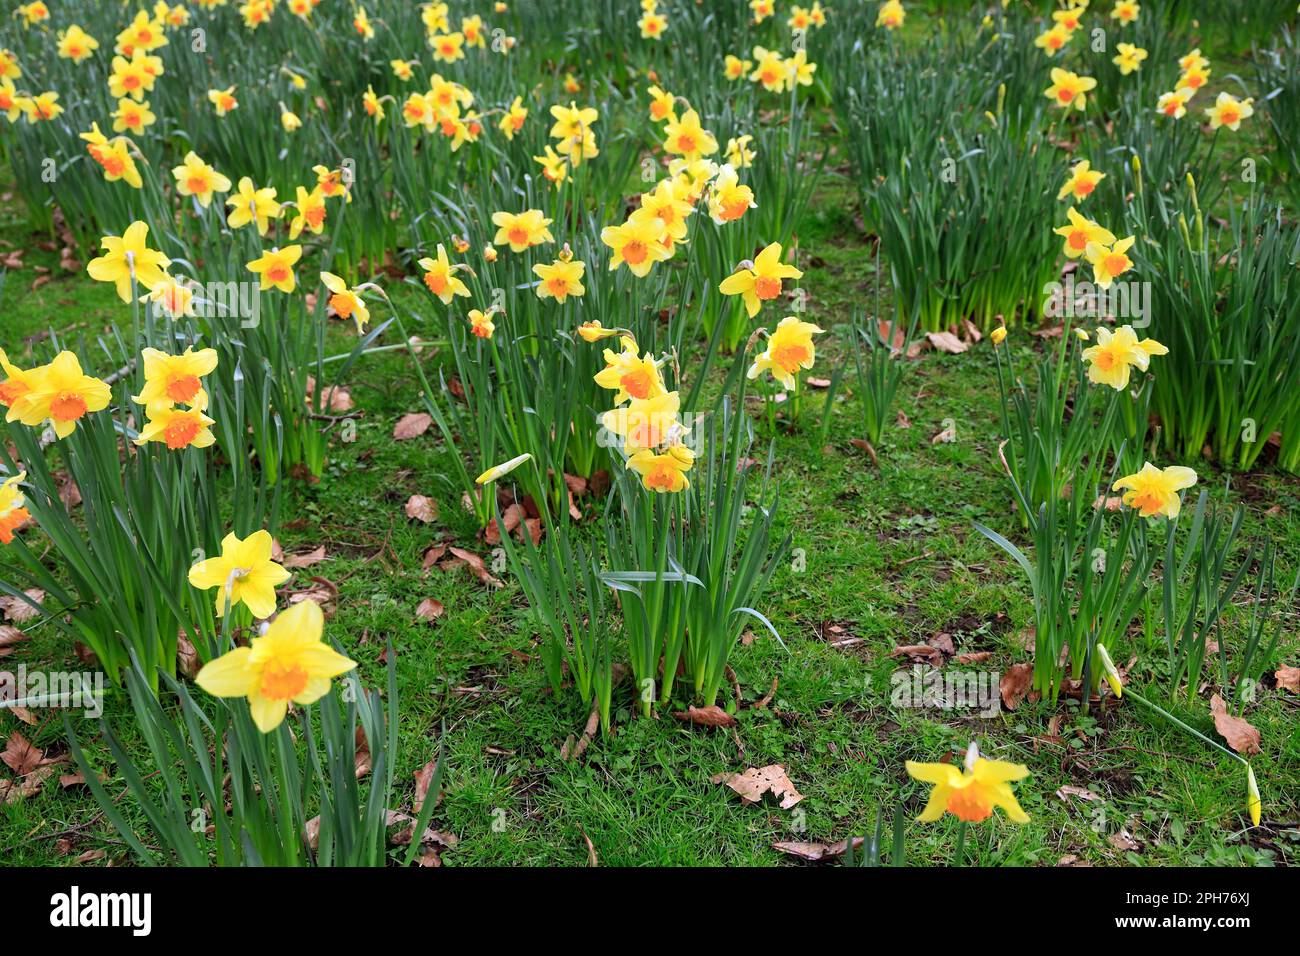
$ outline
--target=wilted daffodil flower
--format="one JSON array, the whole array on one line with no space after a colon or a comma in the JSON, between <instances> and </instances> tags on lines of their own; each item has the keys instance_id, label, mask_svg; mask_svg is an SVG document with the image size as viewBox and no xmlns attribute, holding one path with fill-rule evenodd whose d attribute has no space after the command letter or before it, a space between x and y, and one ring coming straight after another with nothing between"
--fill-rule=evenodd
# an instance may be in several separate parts
<instances>
[{"instance_id":1,"label":"wilted daffodil flower","mask_svg":"<svg viewBox=\"0 0 1300 956\"><path fill-rule=\"evenodd\" d=\"M1082 351L1082 360L1088 364L1088 378L1092 383L1107 385L1117 390L1122 390L1128 386L1131 368L1147 371L1150 357L1168 354L1167 347L1152 339L1140 340L1131 326L1123 326L1113 332L1103 327L1097 329L1097 343Z\"/></svg>"},{"instance_id":2,"label":"wilted daffodil flower","mask_svg":"<svg viewBox=\"0 0 1300 956\"><path fill-rule=\"evenodd\" d=\"M783 319L768 339L767 348L755 358L747 373L749 379L755 379L763 371L770 371L773 377L787 389L794 389L799 369L812 369L815 359L815 348L812 338L813 334L820 334L824 331L813 324L801 321L792 315Z\"/></svg>"},{"instance_id":3,"label":"wilted daffodil flower","mask_svg":"<svg viewBox=\"0 0 1300 956\"><path fill-rule=\"evenodd\" d=\"M932 784L933 788L926 806L918 818L918 822L934 822L948 812L965 822L979 822L991 816L995 807L1001 809L1012 822L1025 823L1030 819L1019 805L1009 783L1025 778L1029 772L1025 765L986 759L979 754L977 745L972 741L967 751L963 770L949 764L906 762L906 770L913 779Z\"/></svg>"},{"instance_id":4,"label":"wilted daffodil flower","mask_svg":"<svg viewBox=\"0 0 1300 956\"><path fill-rule=\"evenodd\" d=\"M205 559L191 567L188 577L190 585L202 590L218 587L215 604L218 616L223 616L228 592L231 607L243 602L255 618L264 619L274 613L276 604L275 588L289 579L291 573L272 561L273 541L269 532L261 529L242 540L231 532L221 541L221 557Z\"/></svg>"},{"instance_id":5,"label":"wilted daffodil flower","mask_svg":"<svg viewBox=\"0 0 1300 956\"><path fill-rule=\"evenodd\" d=\"M329 691L331 680L355 668L356 663L340 654L322 640L324 617L319 605L311 601L304 601L279 614L261 636L253 638L248 647L238 647L205 665L194 680L206 692L219 698L247 697L253 721L261 732L270 733L284 721L290 702L302 705L314 703Z\"/></svg>"},{"instance_id":6,"label":"wilted daffodil flower","mask_svg":"<svg viewBox=\"0 0 1300 956\"><path fill-rule=\"evenodd\" d=\"M726 295L742 295L749 318L756 316L761 308L761 302L776 299L782 292L782 280L788 278L800 279L803 273L798 269L781 261L782 249L780 243L772 243L763 249L752 262L742 262L737 271L720 283L719 290Z\"/></svg>"},{"instance_id":7,"label":"wilted daffodil flower","mask_svg":"<svg viewBox=\"0 0 1300 956\"><path fill-rule=\"evenodd\" d=\"M132 280L147 289L162 280L171 261L160 252L149 248L146 244L149 228L143 221L136 221L131 224L121 237L105 236L100 240L104 255L91 260L87 266L87 272L94 280L113 283L122 302L131 302Z\"/></svg>"},{"instance_id":8,"label":"wilted daffodil flower","mask_svg":"<svg viewBox=\"0 0 1300 956\"><path fill-rule=\"evenodd\" d=\"M1171 466L1162 470L1147 462L1139 472L1118 479L1113 486L1113 491L1125 490L1122 499L1123 503L1138 510L1143 517L1162 515L1169 518L1177 517L1181 508L1181 498L1179 491L1194 486L1198 480L1194 469L1180 466Z\"/></svg>"}]
</instances>

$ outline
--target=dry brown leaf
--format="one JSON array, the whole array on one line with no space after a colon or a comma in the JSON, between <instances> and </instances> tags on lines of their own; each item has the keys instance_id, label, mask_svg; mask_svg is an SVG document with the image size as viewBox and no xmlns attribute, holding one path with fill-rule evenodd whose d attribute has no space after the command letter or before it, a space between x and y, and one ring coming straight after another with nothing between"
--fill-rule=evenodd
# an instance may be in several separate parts
<instances>
[{"instance_id":1,"label":"dry brown leaf","mask_svg":"<svg viewBox=\"0 0 1300 956\"><path fill-rule=\"evenodd\" d=\"M773 849L784 854L810 862L817 862L830 859L836 859L844 855L848 848L848 839L830 845L812 842L779 842L771 844ZM855 851L864 845L865 837L853 837L852 840Z\"/></svg>"},{"instance_id":2,"label":"dry brown leaf","mask_svg":"<svg viewBox=\"0 0 1300 956\"><path fill-rule=\"evenodd\" d=\"M1069 797L1074 796L1086 801L1095 802L1102 801L1102 798L1093 792L1085 788L1073 785L1064 785L1056 791L1056 795L1063 801L1069 802Z\"/></svg>"},{"instance_id":3,"label":"dry brown leaf","mask_svg":"<svg viewBox=\"0 0 1300 956\"><path fill-rule=\"evenodd\" d=\"M1278 686L1295 693L1300 693L1300 667L1294 667L1284 666L1276 670L1274 675L1277 682Z\"/></svg>"},{"instance_id":4,"label":"dry brown leaf","mask_svg":"<svg viewBox=\"0 0 1300 956\"><path fill-rule=\"evenodd\" d=\"M950 443L956 441L956 429L955 424L947 426L931 437L931 445L942 443Z\"/></svg>"},{"instance_id":5,"label":"dry brown leaf","mask_svg":"<svg viewBox=\"0 0 1300 956\"><path fill-rule=\"evenodd\" d=\"M416 494L409 497L405 507L405 514L410 518L428 524L434 522L438 516L438 506L435 500L425 496Z\"/></svg>"},{"instance_id":6,"label":"dry brown leaf","mask_svg":"<svg viewBox=\"0 0 1300 956\"><path fill-rule=\"evenodd\" d=\"M0 754L0 760L20 776L26 776L50 761L46 760L44 752L31 743L19 732L15 730L9 736L5 748Z\"/></svg>"},{"instance_id":7,"label":"dry brown leaf","mask_svg":"<svg viewBox=\"0 0 1300 956\"><path fill-rule=\"evenodd\" d=\"M878 466L878 457L876 451L870 442L865 439L857 438L850 439L850 444L867 452L871 459L873 466Z\"/></svg>"},{"instance_id":8,"label":"dry brown leaf","mask_svg":"<svg viewBox=\"0 0 1300 956\"><path fill-rule=\"evenodd\" d=\"M947 331L940 332L927 332L925 336L932 347L939 351L951 354L961 354L969 348L969 344L951 332Z\"/></svg>"},{"instance_id":9,"label":"dry brown leaf","mask_svg":"<svg viewBox=\"0 0 1300 956\"><path fill-rule=\"evenodd\" d=\"M20 624L39 616L40 611L24 600L12 595L0 596L0 607L3 611L7 619L16 624ZM30 588L24 592L30 599L38 605L42 603L45 597L45 592L38 588Z\"/></svg>"},{"instance_id":10,"label":"dry brown leaf","mask_svg":"<svg viewBox=\"0 0 1300 956\"><path fill-rule=\"evenodd\" d=\"M326 547L322 545L311 551L286 555L281 563L285 569L292 570L306 568L326 560Z\"/></svg>"},{"instance_id":11,"label":"dry brown leaf","mask_svg":"<svg viewBox=\"0 0 1300 956\"><path fill-rule=\"evenodd\" d=\"M432 760L414 774L415 778L415 795L413 801L413 809L416 814L420 813L437 769L437 760ZM440 792L434 795L435 805L441 796Z\"/></svg>"},{"instance_id":12,"label":"dry brown leaf","mask_svg":"<svg viewBox=\"0 0 1300 956\"><path fill-rule=\"evenodd\" d=\"M417 607L416 612L417 618L432 623L444 614L445 610L444 605L436 599L430 598L426 598L421 601Z\"/></svg>"},{"instance_id":13,"label":"dry brown leaf","mask_svg":"<svg viewBox=\"0 0 1300 956\"><path fill-rule=\"evenodd\" d=\"M698 707L691 705L687 711L675 711L673 717L694 724L712 727L731 727L736 725L737 721L735 717L722 708L716 705L712 705L705 707Z\"/></svg>"},{"instance_id":14,"label":"dry brown leaf","mask_svg":"<svg viewBox=\"0 0 1300 956\"><path fill-rule=\"evenodd\" d=\"M1031 661L1013 665L1003 674L1000 680L999 687L1002 700L1005 707L1010 710L1014 710L1027 694L1032 682L1034 665Z\"/></svg>"},{"instance_id":15,"label":"dry brown leaf","mask_svg":"<svg viewBox=\"0 0 1300 956\"><path fill-rule=\"evenodd\" d=\"M804 799L804 795L800 794L789 779L785 769L780 765L775 764L759 768L749 768L742 773L732 774L723 773L712 778L715 783L725 782L727 786L740 795L744 804L749 805L760 802L766 793L770 793L777 798L781 808L790 809Z\"/></svg>"},{"instance_id":16,"label":"dry brown leaf","mask_svg":"<svg viewBox=\"0 0 1300 956\"><path fill-rule=\"evenodd\" d=\"M1225 702L1216 694L1211 697L1210 706L1217 732L1224 738L1232 749L1239 753L1247 755L1261 753L1261 736L1259 731L1243 718L1236 717L1228 712Z\"/></svg>"},{"instance_id":17,"label":"dry brown leaf","mask_svg":"<svg viewBox=\"0 0 1300 956\"><path fill-rule=\"evenodd\" d=\"M370 746L363 727L358 725L355 734L355 742L354 763L356 779L360 779L370 772L372 768L372 756Z\"/></svg>"},{"instance_id":18,"label":"dry brown leaf","mask_svg":"<svg viewBox=\"0 0 1300 956\"><path fill-rule=\"evenodd\" d=\"M0 658L10 655L17 644L27 639L26 633L11 625L0 625Z\"/></svg>"},{"instance_id":19,"label":"dry brown leaf","mask_svg":"<svg viewBox=\"0 0 1300 956\"><path fill-rule=\"evenodd\" d=\"M432 423L432 418L428 413L419 412L404 414L395 425L393 433L393 440L407 440L417 437L427 431Z\"/></svg>"}]
</instances>

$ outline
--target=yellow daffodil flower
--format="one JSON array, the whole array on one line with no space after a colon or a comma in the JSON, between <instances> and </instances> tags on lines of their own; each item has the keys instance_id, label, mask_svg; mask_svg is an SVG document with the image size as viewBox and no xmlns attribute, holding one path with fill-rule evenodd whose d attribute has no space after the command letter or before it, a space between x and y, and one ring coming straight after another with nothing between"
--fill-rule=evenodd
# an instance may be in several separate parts
<instances>
[{"instance_id":1,"label":"yellow daffodil flower","mask_svg":"<svg viewBox=\"0 0 1300 956\"><path fill-rule=\"evenodd\" d=\"M452 266L443 245L439 243L436 248L436 258L425 257L418 261L418 265L423 272L423 280L426 287L446 305L450 304L456 295L468 297L471 291L454 273L463 266Z\"/></svg>"},{"instance_id":2,"label":"yellow daffodil flower","mask_svg":"<svg viewBox=\"0 0 1300 956\"><path fill-rule=\"evenodd\" d=\"M1157 110L1165 116L1175 119L1181 119L1186 113L1186 107L1193 94L1191 89L1181 88L1171 92L1166 92L1159 95L1157 106Z\"/></svg>"},{"instance_id":3,"label":"yellow daffodil flower","mask_svg":"<svg viewBox=\"0 0 1300 956\"><path fill-rule=\"evenodd\" d=\"M911 778L934 785L926 806L918 818L918 822L934 822L948 812L965 822L978 822L990 818L995 807L1001 809L1012 822L1025 823L1030 819L1019 805L1010 786L1011 782L1023 779L1030 773L1024 765L986 759L979 755L978 749L973 742L968 749L963 770L946 763L922 763L906 761L906 769Z\"/></svg>"},{"instance_id":4,"label":"yellow daffodil flower","mask_svg":"<svg viewBox=\"0 0 1300 956\"><path fill-rule=\"evenodd\" d=\"M292 267L302 256L302 246L294 244L281 249L274 248L246 264L248 270L259 276L259 290L264 291L274 288L286 293L292 293L296 286L296 278Z\"/></svg>"},{"instance_id":5,"label":"yellow daffodil flower","mask_svg":"<svg viewBox=\"0 0 1300 956\"><path fill-rule=\"evenodd\" d=\"M1085 256L1094 269L1094 281L1103 288L1108 288L1115 279L1133 267L1132 261L1127 255L1127 251L1134 244L1135 238L1130 236L1109 245L1091 242L1085 251Z\"/></svg>"},{"instance_id":6,"label":"yellow daffodil flower","mask_svg":"<svg viewBox=\"0 0 1300 956\"><path fill-rule=\"evenodd\" d=\"M1044 93L1057 107L1067 110L1074 109L1083 110L1086 105L1086 93L1096 87L1096 80L1091 77L1080 76L1070 71L1054 68L1050 72L1052 84Z\"/></svg>"},{"instance_id":7,"label":"yellow daffodil flower","mask_svg":"<svg viewBox=\"0 0 1300 956\"><path fill-rule=\"evenodd\" d=\"M1099 171L1091 170L1089 160L1080 160L1072 166L1070 174L1065 183L1058 192L1057 198L1060 200L1072 195L1076 202L1086 199L1094 190L1097 185L1106 175Z\"/></svg>"},{"instance_id":8,"label":"yellow daffodil flower","mask_svg":"<svg viewBox=\"0 0 1300 956\"><path fill-rule=\"evenodd\" d=\"M1131 368L1147 371L1150 357L1168 354L1167 347L1152 339L1140 340L1132 327L1125 325L1113 331L1104 327L1097 329L1097 343L1082 352L1082 360L1088 364L1088 377L1091 382L1110 386L1118 391L1128 387Z\"/></svg>"},{"instance_id":9,"label":"yellow daffodil flower","mask_svg":"<svg viewBox=\"0 0 1300 956\"><path fill-rule=\"evenodd\" d=\"M206 348L198 351L188 348L180 355L170 355L154 348L145 348L142 352L142 366L146 382L139 395L132 397L134 401L154 410L179 404L203 411L208 407L209 397L202 387L200 379L214 371L218 362L218 354L214 349Z\"/></svg>"},{"instance_id":10,"label":"yellow daffodil flower","mask_svg":"<svg viewBox=\"0 0 1300 956\"><path fill-rule=\"evenodd\" d=\"M726 295L742 295L749 318L756 316L760 310L762 302L774 300L781 295L783 288L782 280L788 278L799 279L803 273L793 266L781 262L782 248L779 243L772 243L763 249L752 262L745 261L738 270L720 283L719 290Z\"/></svg>"},{"instance_id":11,"label":"yellow daffodil flower","mask_svg":"<svg viewBox=\"0 0 1300 956\"><path fill-rule=\"evenodd\" d=\"M643 278L649 273L656 262L666 260L672 256L672 249L664 243L667 231L663 221L646 210L638 209L621 225L603 227L600 240L612 250L609 269L613 270L625 263L634 275Z\"/></svg>"},{"instance_id":12,"label":"yellow daffodil flower","mask_svg":"<svg viewBox=\"0 0 1300 956\"><path fill-rule=\"evenodd\" d=\"M883 27L892 30L902 27L905 19L905 11L902 4L899 0L887 0L878 11L875 27Z\"/></svg>"},{"instance_id":13,"label":"yellow daffodil flower","mask_svg":"<svg viewBox=\"0 0 1300 956\"><path fill-rule=\"evenodd\" d=\"M65 30L58 31L58 38L57 51L59 57L71 60L76 63L80 63L90 58L99 46L98 41L92 36L86 33L80 26L73 24Z\"/></svg>"},{"instance_id":14,"label":"yellow daffodil flower","mask_svg":"<svg viewBox=\"0 0 1300 956\"><path fill-rule=\"evenodd\" d=\"M686 474L694 464L694 454L686 445L672 444L661 454L648 449L642 449L632 454L627 461L627 467L641 476L643 487L657 493L678 493L690 488Z\"/></svg>"},{"instance_id":15,"label":"yellow daffodil flower","mask_svg":"<svg viewBox=\"0 0 1300 956\"><path fill-rule=\"evenodd\" d=\"M316 187L310 193L303 187L297 186L294 204L297 214L290 222L290 239L297 239L305 229L318 236L323 230L327 212L324 194Z\"/></svg>"},{"instance_id":16,"label":"yellow daffodil flower","mask_svg":"<svg viewBox=\"0 0 1300 956\"><path fill-rule=\"evenodd\" d=\"M1142 62L1148 57L1148 52L1144 49L1135 45L1123 42L1119 42L1116 46L1118 53L1111 61L1120 69L1121 75L1128 75L1140 69Z\"/></svg>"},{"instance_id":17,"label":"yellow daffodil flower","mask_svg":"<svg viewBox=\"0 0 1300 956\"><path fill-rule=\"evenodd\" d=\"M200 590L218 588L214 606L219 617L224 614L228 591L231 608L243 602L255 618L264 619L274 613L276 604L275 588L289 579L290 573L272 560L273 540L269 532L261 529L242 540L232 532L221 541L221 556L201 561L192 566L188 575L189 584Z\"/></svg>"},{"instance_id":18,"label":"yellow daffodil flower","mask_svg":"<svg viewBox=\"0 0 1300 956\"><path fill-rule=\"evenodd\" d=\"M1125 490L1122 499L1123 503L1138 510L1143 517L1163 515L1169 518L1177 517L1182 506L1179 491L1196 485L1197 475L1193 469L1179 466L1171 466L1162 470L1147 461L1139 472L1117 479L1111 490Z\"/></svg>"},{"instance_id":19,"label":"yellow daffodil flower","mask_svg":"<svg viewBox=\"0 0 1300 956\"><path fill-rule=\"evenodd\" d=\"M369 310L359 294L348 286L342 278L330 272L321 272L319 278L331 294L327 304L331 313L345 320L350 318L354 320L358 334L363 333L370 319Z\"/></svg>"},{"instance_id":20,"label":"yellow daffodil flower","mask_svg":"<svg viewBox=\"0 0 1300 956\"><path fill-rule=\"evenodd\" d=\"M585 263L577 260L567 259L561 257L551 264L535 264L532 271L541 279L536 288L536 293L539 298L554 298L558 304L563 304L569 296L580 297L586 292L582 282L585 272Z\"/></svg>"},{"instance_id":21,"label":"yellow daffodil flower","mask_svg":"<svg viewBox=\"0 0 1300 956\"><path fill-rule=\"evenodd\" d=\"M214 697L247 697L253 722L263 734L273 732L284 720L290 702L308 706L328 693L332 679L354 669L357 663L340 654L322 640L324 616L318 604L308 600L295 605L278 615L261 636L254 637L248 647L238 647L205 665L196 676L195 683Z\"/></svg>"},{"instance_id":22,"label":"yellow daffodil flower","mask_svg":"<svg viewBox=\"0 0 1300 956\"><path fill-rule=\"evenodd\" d=\"M182 409L167 406L146 409L147 422L134 442L137 446L153 442L164 442L169 450L179 450L187 447L204 448L214 445L216 438L209 428L215 422L196 408Z\"/></svg>"},{"instance_id":23,"label":"yellow daffodil flower","mask_svg":"<svg viewBox=\"0 0 1300 956\"><path fill-rule=\"evenodd\" d=\"M647 351L643 357L639 357L637 343L629 337L623 337L623 351L616 353L610 349L605 349L603 355L607 366L594 376L595 383L601 387L615 391L614 402L620 404L631 399L646 400L666 393L659 371L660 363Z\"/></svg>"},{"instance_id":24,"label":"yellow daffodil flower","mask_svg":"<svg viewBox=\"0 0 1300 956\"><path fill-rule=\"evenodd\" d=\"M29 427L35 427L46 421L51 424L57 437L63 439L75 431L77 423L87 413L100 411L107 407L111 399L111 389L108 384L83 372L77 356L69 351L63 351L48 365L33 373L32 387L11 404L6 416L6 422L18 421Z\"/></svg>"},{"instance_id":25,"label":"yellow daffodil flower","mask_svg":"<svg viewBox=\"0 0 1300 956\"><path fill-rule=\"evenodd\" d=\"M1110 14L1110 18L1118 20L1122 26L1126 26L1137 21L1140 10L1140 5L1132 0L1118 0Z\"/></svg>"},{"instance_id":26,"label":"yellow daffodil flower","mask_svg":"<svg viewBox=\"0 0 1300 956\"><path fill-rule=\"evenodd\" d=\"M147 247L148 225L137 220L131 224L121 237L107 236L101 238L101 245L104 255L91 260L87 266L88 274L97 281L114 283L120 300L130 303L133 281L147 288L161 280L171 262L165 255Z\"/></svg>"},{"instance_id":27,"label":"yellow daffodil flower","mask_svg":"<svg viewBox=\"0 0 1300 956\"><path fill-rule=\"evenodd\" d=\"M18 486L26 478L26 472L22 471L5 479L0 486L0 543L7 544L12 543L15 532L32 519L30 513L25 507L25 498Z\"/></svg>"},{"instance_id":28,"label":"yellow daffodil flower","mask_svg":"<svg viewBox=\"0 0 1300 956\"><path fill-rule=\"evenodd\" d=\"M656 394L647 399L632 399L630 405L605 412L601 417L601 423L605 429L623 439L624 453L630 456L643 449L652 449L679 441L689 430L678 421L680 406L679 392L674 391Z\"/></svg>"},{"instance_id":29,"label":"yellow daffodil flower","mask_svg":"<svg viewBox=\"0 0 1300 956\"><path fill-rule=\"evenodd\" d=\"M230 208L227 223L233 230L254 222L259 235L265 236L269 227L269 220L281 217L281 204L276 201L276 187L256 188L249 177L242 177L238 184L236 193L227 199L226 203Z\"/></svg>"},{"instance_id":30,"label":"yellow daffodil flower","mask_svg":"<svg viewBox=\"0 0 1300 956\"><path fill-rule=\"evenodd\" d=\"M495 245L508 244L512 252L520 253L533 246L546 242L553 242L554 238L549 229L552 220L543 216L542 210L530 209L517 214L500 211L493 214L492 223L498 228L493 241Z\"/></svg>"},{"instance_id":31,"label":"yellow daffodil flower","mask_svg":"<svg viewBox=\"0 0 1300 956\"><path fill-rule=\"evenodd\" d=\"M1085 255L1089 243L1108 246L1116 242L1116 237L1108 230L1078 213L1075 208L1071 207L1067 209L1069 224L1055 229L1054 233L1065 238L1063 250L1067 258L1078 259Z\"/></svg>"},{"instance_id":32,"label":"yellow daffodil flower","mask_svg":"<svg viewBox=\"0 0 1300 956\"><path fill-rule=\"evenodd\" d=\"M1234 132L1238 130L1243 120L1253 115L1253 99L1249 98L1238 100L1227 92L1220 92L1214 105L1205 110L1205 114L1209 117L1211 128L1216 130L1224 126Z\"/></svg>"},{"instance_id":33,"label":"yellow daffodil flower","mask_svg":"<svg viewBox=\"0 0 1300 956\"><path fill-rule=\"evenodd\" d=\"M767 348L757 356L747 372L747 377L753 381L762 371L770 371L773 377L787 389L795 389L796 377L800 369L812 369L815 359L815 346L812 339L813 334L822 334L823 330L811 323L804 322L792 315L781 320L776 329L767 340Z\"/></svg>"},{"instance_id":34,"label":"yellow daffodil flower","mask_svg":"<svg viewBox=\"0 0 1300 956\"><path fill-rule=\"evenodd\" d=\"M205 208L209 207L215 192L225 193L231 189L231 181L205 162L194 151L188 151L182 164L172 168L172 174L176 183L177 192L181 195L193 196ZM269 194L274 197L274 190Z\"/></svg>"},{"instance_id":35,"label":"yellow daffodil flower","mask_svg":"<svg viewBox=\"0 0 1300 956\"><path fill-rule=\"evenodd\" d=\"M224 90L209 90L207 95L209 100L213 105L217 116L222 118L238 107L238 102L234 94L235 86L232 85Z\"/></svg>"}]
</instances>

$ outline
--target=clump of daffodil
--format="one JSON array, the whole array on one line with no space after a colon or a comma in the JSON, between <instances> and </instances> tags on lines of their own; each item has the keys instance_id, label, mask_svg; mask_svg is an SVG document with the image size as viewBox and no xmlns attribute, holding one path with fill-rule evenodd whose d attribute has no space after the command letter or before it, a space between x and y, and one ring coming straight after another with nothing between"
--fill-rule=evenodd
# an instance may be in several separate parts
<instances>
[{"instance_id":1,"label":"clump of daffodil","mask_svg":"<svg viewBox=\"0 0 1300 956\"><path fill-rule=\"evenodd\" d=\"M83 372L77 356L69 351L63 351L49 364L27 373L28 389L10 404L6 417L7 422L18 421L31 428L48 421L60 440L73 433L79 420L88 413L100 411L107 407L111 399L111 388L107 383Z\"/></svg>"},{"instance_id":2,"label":"clump of daffodil","mask_svg":"<svg viewBox=\"0 0 1300 956\"><path fill-rule=\"evenodd\" d=\"M1147 371L1150 357L1168 354L1168 347L1152 339L1139 340L1133 327L1125 325L1113 332L1104 327L1097 329L1097 343L1082 351L1082 360L1088 364L1088 377L1091 382L1110 386L1118 391L1127 388L1132 367L1142 371Z\"/></svg>"},{"instance_id":3,"label":"clump of daffodil","mask_svg":"<svg viewBox=\"0 0 1300 956\"><path fill-rule=\"evenodd\" d=\"M1144 517L1162 515L1169 518L1177 517L1181 508L1181 498L1180 491L1195 485L1198 479L1194 469L1180 466L1171 466L1161 470L1147 461L1139 472L1122 477L1114 483L1113 490L1123 490L1122 502L1135 509Z\"/></svg>"},{"instance_id":4,"label":"clump of daffodil","mask_svg":"<svg viewBox=\"0 0 1300 956\"><path fill-rule=\"evenodd\" d=\"M242 540L231 532L221 541L221 556L202 560L191 567L188 578L193 587L203 590L218 588L215 605L218 616L224 616L227 597L232 608L242 602L256 619L264 619L274 613L276 604L275 588L289 579L291 573L272 560L273 540L269 532L260 529Z\"/></svg>"},{"instance_id":5,"label":"clump of daffodil","mask_svg":"<svg viewBox=\"0 0 1300 956\"><path fill-rule=\"evenodd\" d=\"M322 640L324 616L319 605L311 601L304 601L280 613L259 637L254 637L248 647L238 647L206 664L195 677L197 685L212 696L226 698L247 697L252 719L262 733L272 732L284 721L290 703L309 706L329 692L332 679L354 669L357 664L336 651Z\"/></svg>"},{"instance_id":6,"label":"clump of daffodil","mask_svg":"<svg viewBox=\"0 0 1300 956\"><path fill-rule=\"evenodd\" d=\"M973 741L967 750L963 769L944 763L921 763L910 761L906 762L906 770L911 778L934 785L927 803L917 822L933 822L950 812L963 822L978 822L989 818L995 808L1001 809L1013 823L1027 823L1029 818L1017 801L1009 783L1025 778L1030 773L1024 765L983 758L976 745Z\"/></svg>"},{"instance_id":7,"label":"clump of daffodil","mask_svg":"<svg viewBox=\"0 0 1300 956\"><path fill-rule=\"evenodd\" d=\"M782 248L779 243L772 243L766 247L751 261L742 262L736 272L721 282L718 289L725 295L741 295L749 317L753 318L760 311L762 302L777 299L783 291L783 280L789 278L797 279L802 277L802 272L793 266L781 262Z\"/></svg>"},{"instance_id":8,"label":"clump of daffodil","mask_svg":"<svg viewBox=\"0 0 1300 956\"><path fill-rule=\"evenodd\" d=\"M585 272L585 263L574 259L567 243L555 261L550 264L539 263L534 265L532 271L540 278L536 288L536 293L539 298L553 298L559 304L564 304L569 296L580 297L586 292L582 282Z\"/></svg>"},{"instance_id":9,"label":"clump of daffodil","mask_svg":"<svg viewBox=\"0 0 1300 956\"><path fill-rule=\"evenodd\" d=\"M0 486L0 543L7 544L12 543L15 532L31 520L31 515L25 507L25 498L18 486L25 480L26 472L20 472L6 478Z\"/></svg>"},{"instance_id":10,"label":"clump of daffodil","mask_svg":"<svg viewBox=\"0 0 1300 956\"><path fill-rule=\"evenodd\" d=\"M113 283L122 302L130 302L133 282L148 289L163 279L170 260L160 252L147 247L148 225L137 220L131 224L121 237L106 236L101 239L102 256L92 259L87 266L88 274L97 281Z\"/></svg>"},{"instance_id":11,"label":"clump of daffodil","mask_svg":"<svg viewBox=\"0 0 1300 956\"><path fill-rule=\"evenodd\" d=\"M786 389L793 390L796 386L796 379L800 370L812 369L815 359L815 346L812 338L813 334L820 334L824 331L812 323L803 322L793 315L782 319L773 333L768 337L766 349L756 357L747 372L747 377L752 380L764 371L768 371Z\"/></svg>"}]
</instances>

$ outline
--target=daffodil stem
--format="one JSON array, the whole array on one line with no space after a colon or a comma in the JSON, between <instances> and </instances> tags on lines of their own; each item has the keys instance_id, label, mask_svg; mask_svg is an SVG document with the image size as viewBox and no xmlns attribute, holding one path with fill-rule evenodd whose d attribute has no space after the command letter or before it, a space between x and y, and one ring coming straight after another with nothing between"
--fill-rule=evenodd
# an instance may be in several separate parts
<instances>
[{"instance_id":1,"label":"daffodil stem","mask_svg":"<svg viewBox=\"0 0 1300 956\"><path fill-rule=\"evenodd\" d=\"M968 823L963 819L958 825L956 845L953 861L953 866L964 866L964 859L966 834Z\"/></svg>"},{"instance_id":2,"label":"daffodil stem","mask_svg":"<svg viewBox=\"0 0 1300 956\"><path fill-rule=\"evenodd\" d=\"M1126 688L1124 696L1129 697L1160 714L1172 723L1212 747L1244 765L1250 766L1245 758L1208 737L1177 718L1159 706L1147 700L1135 692Z\"/></svg>"}]
</instances>

